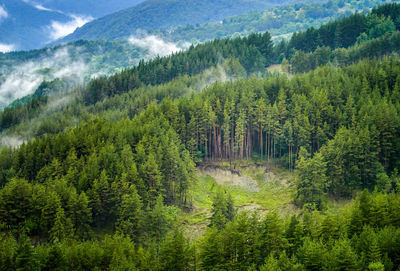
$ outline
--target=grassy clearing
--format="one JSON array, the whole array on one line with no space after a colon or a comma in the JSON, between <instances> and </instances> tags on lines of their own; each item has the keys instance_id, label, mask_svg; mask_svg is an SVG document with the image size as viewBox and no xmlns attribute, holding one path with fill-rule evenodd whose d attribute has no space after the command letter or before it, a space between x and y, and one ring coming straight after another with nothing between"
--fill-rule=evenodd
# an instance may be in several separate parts
<instances>
[{"instance_id":1,"label":"grassy clearing","mask_svg":"<svg viewBox=\"0 0 400 271\"><path fill-rule=\"evenodd\" d=\"M245 161L241 163L235 163L234 171L229 170L230 166L228 162L223 162L219 163L215 162L198 169L198 175L195 182L190 186L190 197L192 204L192 209L189 213L183 211L179 214L178 223L184 226L184 230L185 234L190 240L194 240L203 235L207 228L211 214L212 205L213 199L219 188L231 194L238 211L256 211L261 215L271 211L276 210L282 218L286 218L291 215L301 213L301 210L292 203L295 196L296 190L293 173L283 168L271 166L267 171L265 165L252 161ZM349 200L342 200L338 201L332 198L328 198L327 203L327 209L320 214L329 213L336 216L350 213L352 209L352 202ZM318 215L319 211L313 214Z\"/></svg>"},{"instance_id":2,"label":"grassy clearing","mask_svg":"<svg viewBox=\"0 0 400 271\"><path fill-rule=\"evenodd\" d=\"M208 219L211 215L212 201L215 194L218 189L222 189L231 195L238 210L266 212L272 210L278 210L281 215L292 213L297 211L291 203L295 192L295 188L292 184L292 173L286 170L279 168L272 168L269 172L265 172L265 167L253 165L249 163L239 168L240 176L233 173L227 170L228 166L222 163L218 169L210 169L200 170L196 182L193 183L190 189L190 194L193 208L191 212L182 212L179 218L181 223L187 225L188 231L195 232L202 228L204 229L209 223ZM253 188L247 187L241 183L235 186L235 182L240 182L246 178L251 179L259 188L256 193ZM226 178L232 179L227 185Z\"/></svg>"}]
</instances>

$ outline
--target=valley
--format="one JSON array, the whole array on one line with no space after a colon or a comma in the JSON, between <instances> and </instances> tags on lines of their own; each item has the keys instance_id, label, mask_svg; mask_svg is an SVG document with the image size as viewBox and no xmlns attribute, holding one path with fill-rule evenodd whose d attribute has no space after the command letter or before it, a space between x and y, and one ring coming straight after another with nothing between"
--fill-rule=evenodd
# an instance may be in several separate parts
<instances>
[{"instance_id":1,"label":"valley","mask_svg":"<svg viewBox=\"0 0 400 271\"><path fill-rule=\"evenodd\" d=\"M232 270L289 271L340 270L396 271L400 267L400 4L395 2L346 0L289 2L267 1L226 1L208 2L148 0L128 9L106 15L80 28L70 37L72 41L82 34L85 39L41 49L0 54L0 176L0 270L90 270L201 271ZM37 10L61 8L61 1L22 2ZM147 32L130 34L143 25ZM0 16L4 16L7 4L0 5ZM100 13L104 6L101 0L95 10ZM118 9L125 1L118 1L112 8ZM82 10L90 1L82 1Z\"/></svg>"}]
</instances>

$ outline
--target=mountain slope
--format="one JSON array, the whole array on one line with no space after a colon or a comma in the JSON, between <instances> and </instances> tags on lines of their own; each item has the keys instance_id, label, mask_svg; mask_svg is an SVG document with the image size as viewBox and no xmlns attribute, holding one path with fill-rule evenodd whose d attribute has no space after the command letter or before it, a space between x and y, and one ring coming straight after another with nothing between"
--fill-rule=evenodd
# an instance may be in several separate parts
<instances>
[{"instance_id":1,"label":"mountain slope","mask_svg":"<svg viewBox=\"0 0 400 271\"><path fill-rule=\"evenodd\" d=\"M102 40L90 41L78 41L69 43L65 45L37 50L5 53L0 55L0 108L3 108L15 100L31 94L36 90L43 81L63 80L67 89L81 83L87 83L91 78L103 75L108 75L130 66L137 65L141 59L150 59L157 55L162 56L181 50L179 45L166 42L160 39L155 38L141 41L141 43L134 43L129 40L118 40L106 41ZM150 45L150 43L157 43L157 48Z\"/></svg>"},{"instance_id":2,"label":"mountain slope","mask_svg":"<svg viewBox=\"0 0 400 271\"><path fill-rule=\"evenodd\" d=\"M108 78L100 78L63 96L44 97L2 112L0 121L12 125L23 115L30 119L33 113L42 120L27 122L23 130L34 129L35 137L25 142L16 137L0 138L12 146L0 149L0 270L146 270L151 271L274 270L400 270L400 100L399 89L400 59L398 53L389 58L362 61L345 68L328 65L306 74L255 76L239 79L255 68L265 69L273 54L295 51L293 42L272 45L269 33L242 38L218 40L192 47L187 51L144 63ZM334 34L334 46L347 46L350 39L357 49L379 33L384 37L399 27L400 5L394 5L387 9L377 9L370 15L358 14L293 36L292 40L319 34L328 26ZM214 84L204 77L216 76L220 72L224 74L219 82ZM353 18L359 20L362 32L354 31ZM304 39L309 49L313 51L312 39ZM51 83L40 87L45 92ZM322 38L317 44L328 45ZM361 55L371 58L366 50ZM390 18L374 16L390 14Z\"/></svg>"},{"instance_id":3,"label":"mountain slope","mask_svg":"<svg viewBox=\"0 0 400 271\"><path fill-rule=\"evenodd\" d=\"M253 34L247 38L243 38L217 40L191 47L189 50L163 58L156 58L146 63L140 62L138 66L125 70L110 77L102 77L92 81L79 93L83 104L92 105L103 100L104 98L125 93L145 85L152 85L165 84L176 78L188 76L194 76L213 68L219 64L223 64L225 69L223 79L228 80L232 78L237 78L236 74L243 76L257 72L264 73L267 65L274 64L280 64L286 58L291 65L291 72L303 72L328 63L340 66L352 64L363 58L375 57L379 58L392 53L400 53L400 31L394 32L394 24L400 16L400 11L394 12L391 8L390 19L382 17L377 20L375 14L389 16L384 7L374 10L373 13L368 15L355 14L349 17L343 18L324 25L317 29L313 29L293 35L290 41L277 44L271 48L268 33L263 35ZM342 37L352 38L354 42L366 33L373 33L383 25L392 25L392 27L385 30L380 37L369 37L347 49L343 48L338 48L331 52L327 43L317 43L318 49L313 53L305 54L296 47L297 41L304 35L308 36L307 40L314 40L313 36L323 32L328 36L333 36L336 28L340 28ZM25 120L31 119L34 114L30 114L25 104L26 99L18 102L12 106L21 105L21 109L12 112L6 109L0 116L0 131L20 123ZM368 25L364 33L353 31L353 18L357 18ZM26 133L29 129L26 123L17 129L20 137L29 137L31 133ZM130 112L134 112L149 100L160 100L160 95L151 99L145 99L130 109ZM197 90L216 80L200 80ZM282 64L282 70L287 72L289 67ZM123 60L126 53L120 52L119 57ZM22 54L20 58L29 58L29 54ZM75 117L79 119L83 113L79 112ZM21 111L29 113L24 116L19 113ZM44 119L48 120L50 116L46 114ZM225 59L227 63L221 63L221 59ZM314 46L314 43L308 43L308 46ZM394 8L400 6L399 4L394 4ZM340 45L337 39L334 44ZM329 28L330 32L322 31ZM115 59L112 53L110 58ZM61 113L64 119L66 114Z\"/></svg>"},{"instance_id":4,"label":"mountain slope","mask_svg":"<svg viewBox=\"0 0 400 271\"><path fill-rule=\"evenodd\" d=\"M108 39L112 39L126 37L134 33L138 30L166 29L178 26L178 25L195 24L221 20L226 17L245 13L252 10L266 9L276 5L291 2L290 0L281 1L271 0L220 0L216 1L208 0L203 1L189 0L148 0L134 7L114 13L99 19L93 21L78 29L72 34L64 38L62 41L68 41L80 39L95 39L99 38Z\"/></svg>"},{"instance_id":5,"label":"mountain slope","mask_svg":"<svg viewBox=\"0 0 400 271\"><path fill-rule=\"evenodd\" d=\"M126 8L141 2L141 0L119 0L110 2L105 0L97 1L92 0L72 1L50 0L0 0L0 52L19 50L26 50L39 48L55 40L73 32L77 27L81 26L92 19L98 17Z\"/></svg>"},{"instance_id":6,"label":"mountain slope","mask_svg":"<svg viewBox=\"0 0 400 271\"><path fill-rule=\"evenodd\" d=\"M364 12L368 11L372 8L385 2L395 2L397 1L379 0L361 1L353 0L344 2L337 0L332 1L314 2L308 2L282 5L265 11L254 11L244 14L225 18L224 20L216 22L209 22L204 24L180 26L172 31L165 30L163 31L156 31L157 34L172 40L183 40L197 42L202 42L216 38L231 37L241 35L247 35L251 33L268 31L272 36L277 37L286 38L289 34L312 27L317 27L334 19L344 17L356 12Z\"/></svg>"}]
</instances>

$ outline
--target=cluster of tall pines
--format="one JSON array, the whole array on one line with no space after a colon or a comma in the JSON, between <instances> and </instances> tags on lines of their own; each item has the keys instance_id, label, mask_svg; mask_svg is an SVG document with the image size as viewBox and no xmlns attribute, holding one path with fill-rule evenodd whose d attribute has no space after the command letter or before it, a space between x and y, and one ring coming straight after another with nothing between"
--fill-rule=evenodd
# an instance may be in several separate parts
<instances>
[{"instance_id":1,"label":"cluster of tall pines","mask_svg":"<svg viewBox=\"0 0 400 271\"><path fill-rule=\"evenodd\" d=\"M40 124L37 136L17 147L3 147L0 152L0 270L333 270L398 270L400 266L400 139L400 60L398 56L383 57L397 50L399 5L391 4L373 10L368 16L358 14L294 35L291 40L274 46L268 33L251 35L245 38L216 40L164 58L158 58L110 77L95 79L86 86L75 90L76 96L71 105L62 109L63 121L58 121L56 112ZM195 166L205 161L228 162L233 169L244 160L282 167L294 172L296 191L293 201L299 209L299 215L283 217L273 210L265 214L237 213L231 196L220 191L214 196L209 225L203 237L192 240L176 217L194 208L190 192L191 185L197 181ZM1 129L7 129L40 114L40 110L50 99L41 97L4 111L0 119ZM264 71L266 66L288 58L292 72L298 72L296 61L302 58L314 58L322 52L329 56L326 62L315 62L302 74L270 74ZM381 50L376 59L359 60L370 56L363 50L372 44L394 39L393 48ZM200 82L208 69L231 79L220 83ZM327 209L327 202L331 199L355 199L345 208L333 211ZM347 62L335 63L338 51L348 55ZM195 90L198 84L209 85L199 92Z\"/></svg>"}]
</instances>

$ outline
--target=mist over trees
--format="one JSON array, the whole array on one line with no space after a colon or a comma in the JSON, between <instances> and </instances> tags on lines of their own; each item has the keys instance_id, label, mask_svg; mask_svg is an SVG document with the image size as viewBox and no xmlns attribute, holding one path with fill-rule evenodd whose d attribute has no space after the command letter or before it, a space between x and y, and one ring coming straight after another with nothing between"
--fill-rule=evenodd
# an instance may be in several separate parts
<instances>
[{"instance_id":1,"label":"mist over trees","mask_svg":"<svg viewBox=\"0 0 400 271\"><path fill-rule=\"evenodd\" d=\"M47 107L56 98L44 95L3 111L0 118L2 132L34 131L22 145L0 148L0 270L274 270L397 270L400 266L400 200L399 191L400 143L400 60L397 54L397 21L381 15L397 17L398 4L375 8L370 15L357 14L296 35L289 41L273 45L269 33L250 35L244 38L219 39L167 57L160 57L109 77L102 77L72 91L76 94L71 102L52 111ZM187 216L196 211L193 188L199 181L196 166L207 164L222 166L239 175L242 167L253 163L266 169L282 169L294 179L287 185L293 188L293 212L284 213L281 209L250 212L236 209L234 196L221 185L207 196L211 208L204 210L206 224L200 236L195 238L194 228L184 226L202 218ZM292 72L270 73L264 69L272 64L281 63L285 59L291 63ZM340 36L334 36L333 45L322 39L324 31L334 33L340 30ZM307 58L314 58L312 67L294 72L301 64ZM383 45L368 56L368 50L374 43ZM337 62L339 52L348 57L345 62ZM332 207L336 201L345 202L338 207ZM311 41L316 37L316 45L300 39ZM327 57L327 61L314 60Z\"/></svg>"}]
</instances>

